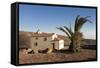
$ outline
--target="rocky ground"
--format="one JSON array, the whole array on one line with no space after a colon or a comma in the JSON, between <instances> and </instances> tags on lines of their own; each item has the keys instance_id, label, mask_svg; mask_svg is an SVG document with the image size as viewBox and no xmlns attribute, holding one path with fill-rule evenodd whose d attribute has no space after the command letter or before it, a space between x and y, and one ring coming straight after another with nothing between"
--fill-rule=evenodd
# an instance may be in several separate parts
<instances>
[{"instance_id":1,"label":"rocky ground","mask_svg":"<svg viewBox=\"0 0 100 68\"><path fill-rule=\"evenodd\" d=\"M57 62L70 61L75 61L88 60L95 60L96 58L96 50L85 49L81 49L81 52L79 53L73 53L66 51L59 51L48 54L38 53L40 54L24 54L21 52L19 52L19 64L23 64L34 63L41 63L45 62L43 63L48 62Z\"/></svg>"}]
</instances>

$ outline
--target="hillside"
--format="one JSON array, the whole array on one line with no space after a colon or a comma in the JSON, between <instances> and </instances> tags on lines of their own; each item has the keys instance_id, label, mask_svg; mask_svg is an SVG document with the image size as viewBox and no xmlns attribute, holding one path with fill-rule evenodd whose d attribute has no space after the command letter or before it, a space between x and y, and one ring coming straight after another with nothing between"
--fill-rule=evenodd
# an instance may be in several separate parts
<instances>
[{"instance_id":1,"label":"hillside","mask_svg":"<svg viewBox=\"0 0 100 68\"><path fill-rule=\"evenodd\" d=\"M21 45L27 45L27 46L24 46L28 48L29 46L28 45L29 44L29 37L28 36L30 35L30 33L35 33L35 32L25 32L25 31L21 31L19 32L19 46L21 46ZM96 40L93 40L93 39L84 39L82 40L82 46L85 45L86 47L90 46L91 47L92 46L92 48L96 48ZM66 36L63 36L63 35L58 35L58 37L64 40L64 44L65 44L65 46L69 46L70 43L71 41ZM48 33L49 35L50 33ZM91 46L90 45L91 45Z\"/></svg>"}]
</instances>

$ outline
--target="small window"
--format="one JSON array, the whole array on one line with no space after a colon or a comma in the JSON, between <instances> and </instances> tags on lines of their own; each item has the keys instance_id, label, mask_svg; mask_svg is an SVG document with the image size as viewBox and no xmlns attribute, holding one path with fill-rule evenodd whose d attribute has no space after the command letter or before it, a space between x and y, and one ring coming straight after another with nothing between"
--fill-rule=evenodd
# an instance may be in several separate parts
<instances>
[{"instance_id":1,"label":"small window","mask_svg":"<svg viewBox=\"0 0 100 68\"><path fill-rule=\"evenodd\" d=\"M47 41L47 38L44 38L44 41Z\"/></svg>"},{"instance_id":2,"label":"small window","mask_svg":"<svg viewBox=\"0 0 100 68\"><path fill-rule=\"evenodd\" d=\"M36 40L38 40L38 37L36 37Z\"/></svg>"},{"instance_id":3,"label":"small window","mask_svg":"<svg viewBox=\"0 0 100 68\"><path fill-rule=\"evenodd\" d=\"M34 46L37 46L39 44L36 42L35 41Z\"/></svg>"},{"instance_id":4,"label":"small window","mask_svg":"<svg viewBox=\"0 0 100 68\"><path fill-rule=\"evenodd\" d=\"M25 49L28 50L28 48Z\"/></svg>"},{"instance_id":5,"label":"small window","mask_svg":"<svg viewBox=\"0 0 100 68\"><path fill-rule=\"evenodd\" d=\"M55 43L52 43L53 46L55 46Z\"/></svg>"}]
</instances>

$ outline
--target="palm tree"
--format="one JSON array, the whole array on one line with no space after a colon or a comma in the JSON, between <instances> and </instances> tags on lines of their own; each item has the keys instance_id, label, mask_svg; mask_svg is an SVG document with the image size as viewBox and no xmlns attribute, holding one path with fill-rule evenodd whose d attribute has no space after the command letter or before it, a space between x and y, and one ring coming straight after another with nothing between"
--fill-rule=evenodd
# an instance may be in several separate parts
<instances>
[{"instance_id":1,"label":"palm tree","mask_svg":"<svg viewBox=\"0 0 100 68\"><path fill-rule=\"evenodd\" d=\"M90 22L91 24L91 22L88 18L91 16L84 17L80 17L80 16L79 14L76 18L74 27L74 31L72 31L71 26L69 28L65 26L61 27L55 27L58 29L64 32L68 37L71 41L69 48L69 50L73 51L74 52L80 51L80 47L82 38L83 35L80 31L82 27L86 22Z\"/></svg>"}]
</instances>

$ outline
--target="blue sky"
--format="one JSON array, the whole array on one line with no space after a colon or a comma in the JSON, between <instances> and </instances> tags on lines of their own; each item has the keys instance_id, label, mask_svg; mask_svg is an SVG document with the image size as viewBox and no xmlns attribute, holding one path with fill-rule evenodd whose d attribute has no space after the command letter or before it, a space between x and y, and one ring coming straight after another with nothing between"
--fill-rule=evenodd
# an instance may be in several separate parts
<instances>
[{"instance_id":1,"label":"blue sky","mask_svg":"<svg viewBox=\"0 0 100 68\"><path fill-rule=\"evenodd\" d=\"M85 16L92 16L89 19L94 23L90 24L92 23L86 23L81 30L82 33L83 31L84 38L95 39L96 32L95 34L96 28L96 17L95 13L96 15L96 10L92 8L83 8L67 7L60 7L54 6L56 7L48 6L32 5L26 5L20 4L19 7L19 30L22 31L27 31L36 32L38 28L39 30L40 28L40 32L46 32L55 33L63 35L65 35L64 33L57 29L56 28L56 27L65 26L69 26L71 23L72 28L73 27L75 22L74 22L77 15L80 15L84 17Z\"/></svg>"}]
</instances>

